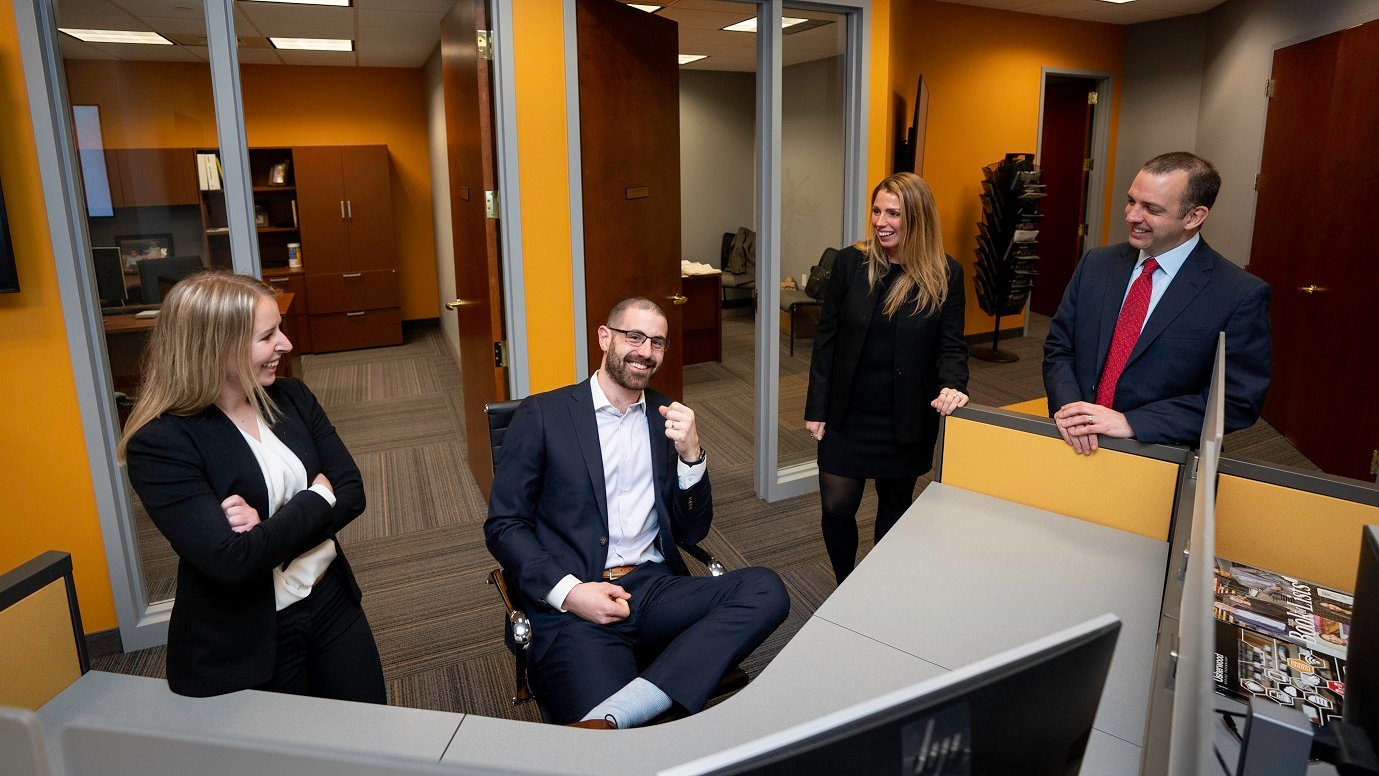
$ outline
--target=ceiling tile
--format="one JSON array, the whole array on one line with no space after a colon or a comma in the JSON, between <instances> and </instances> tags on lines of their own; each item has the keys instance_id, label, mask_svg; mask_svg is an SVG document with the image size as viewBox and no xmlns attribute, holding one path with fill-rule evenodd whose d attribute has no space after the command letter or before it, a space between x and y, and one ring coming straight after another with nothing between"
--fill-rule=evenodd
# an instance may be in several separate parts
<instances>
[{"instance_id":1,"label":"ceiling tile","mask_svg":"<svg viewBox=\"0 0 1379 776\"><path fill-rule=\"evenodd\" d=\"M240 48L237 54L241 64L269 65L277 65L283 63L277 51L273 49L264 49Z\"/></svg>"},{"instance_id":2,"label":"ceiling tile","mask_svg":"<svg viewBox=\"0 0 1379 776\"><path fill-rule=\"evenodd\" d=\"M336 66L354 66L356 59L355 52L306 51L286 50L277 50L278 54L287 65Z\"/></svg>"},{"instance_id":3,"label":"ceiling tile","mask_svg":"<svg viewBox=\"0 0 1379 776\"><path fill-rule=\"evenodd\" d=\"M444 15L455 5L455 0L355 0L355 6L361 10L401 11L416 12L429 12Z\"/></svg>"},{"instance_id":4,"label":"ceiling tile","mask_svg":"<svg viewBox=\"0 0 1379 776\"><path fill-rule=\"evenodd\" d=\"M239 7L259 31L266 36L283 37L352 38L355 28L354 9L348 8L301 6L255 3L240 3Z\"/></svg>"},{"instance_id":5,"label":"ceiling tile","mask_svg":"<svg viewBox=\"0 0 1379 776\"><path fill-rule=\"evenodd\" d=\"M358 14L358 22L361 29L366 27L377 28L411 28L421 31L434 31L438 38L440 25L445 13L410 11L399 11L365 10L361 9Z\"/></svg>"}]
</instances>

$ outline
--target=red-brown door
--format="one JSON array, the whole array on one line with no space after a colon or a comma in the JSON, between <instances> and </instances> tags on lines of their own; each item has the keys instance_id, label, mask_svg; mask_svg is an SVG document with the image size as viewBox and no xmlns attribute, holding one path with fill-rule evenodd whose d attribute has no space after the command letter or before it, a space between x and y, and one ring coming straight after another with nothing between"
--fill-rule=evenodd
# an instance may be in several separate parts
<instances>
[{"instance_id":1,"label":"red-brown door","mask_svg":"<svg viewBox=\"0 0 1379 776\"><path fill-rule=\"evenodd\" d=\"M670 337L678 342L682 328L680 285L680 226L678 24L611 0L579 0L576 4L584 235L585 290L590 369L597 368L601 355L595 331L615 302L630 296L645 296L659 303L668 314ZM683 352L672 344L652 385L674 398L681 398L683 383Z\"/></svg>"},{"instance_id":2,"label":"red-brown door","mask_svg":"<svg viewBox=\"0 0 1379 776\"><path fill-rule=\"evenodd\" d=\"M1368 202L1379 184L1379 164L1371 150L1379 135L1379 107L1359 96L1379 90L1379 21L1287 47L1275 53L1249 269L1272 286L1271 316L1274 350L1271 388L1263 417L1318 466L1330 473L1370 480L1371 452L1379 447L1379 420L1373 399L1376 374L1366 332L1379 288ZM1328 409L1323 415L1341 414L1340 422L1318 422L1318 397Z\"/></svg>"},{"instance_id":3,"label":"red-brown door","mask_svg":"<svg viewBox=\"0 0 1379 776\"><path fill-rule=\"evenodd\" d=\"M496 191L490 63L478 57L477 31L487 29L487 0L460 0L444 18L441 26L442 66L454 255L456 304L453 308L458 317L460 355L467 451L471 472L486 495L492 482L492 459L484 404L506 399L506 369L495 365L494 346L503 340L498 221L485 217L485 190Z\"/></svg>"},{"instance_id":4,"label":"red-brown door","mask_svg":"<svg viewBox=\"0 0 1379 776\"><path fill-rule=\"evenodd\" d=\"M1086 218L1086 207L1093 105L1088 97L1098 83L1092 79L1050 76L1045 86L1040 151L1041 180L1046 186L1047 195L1040 203L1039 211L1044 215L1040 222L1038 275L1031 293L1031 311L1051 316L1056 312L1064 291L1081 256Z\"/></svg>"}]
</instances>

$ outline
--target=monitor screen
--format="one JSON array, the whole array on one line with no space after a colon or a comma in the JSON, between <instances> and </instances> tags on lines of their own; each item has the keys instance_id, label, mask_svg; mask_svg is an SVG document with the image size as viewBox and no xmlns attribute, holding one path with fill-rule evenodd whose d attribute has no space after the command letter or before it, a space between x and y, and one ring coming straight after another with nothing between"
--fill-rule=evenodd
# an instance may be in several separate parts
<instances>
[{"instance_id":1,"label":"monitor screen","mask_svg":"<svg viewBox=\"0 0 1379 776\"><path fill-rule=\"evenodd\" d=\"M13 250L3 193L3 188L0 188L0 293L17 293L19 289L16 264L16 258Z\"/></svg>"},{"instance_id":2,"label":"monitor screen","mask_svg":"<svg viewBox=\"0 0 1379 776\"><path fill-rule=\"evenodd\" d=\"M1358 569L1347 656L1347 664L1343 718L1347 722L1362 728L1368 735L1372 743L1379 744L1379 526L1371 525L1364 528Z\"/></svg>"},{"instance_id":3,"label":"monitor screen","mask_svg":"<svg viewBox=\"0 0 1379 776\"><path fill-rule=\"evenodd\" d=\"M103 306L123 305L127 295L121 263L119 248L95 247L92 251L95 276L99 298Z\"/></svg>"},{"instance_id":4,"label":"monitor screen","mask_svg":"<svg viewBox=\"0 0 1379 776\"><path fill-rule=\"evenodd\" d=\"M662 772L662 776L696 776L700 774L920 774L928 776L1019 773L1074 774L1079 772L1120 628L1120 620L1108 614L971 665L728 750Z\"/></svg>"}]
</instances>

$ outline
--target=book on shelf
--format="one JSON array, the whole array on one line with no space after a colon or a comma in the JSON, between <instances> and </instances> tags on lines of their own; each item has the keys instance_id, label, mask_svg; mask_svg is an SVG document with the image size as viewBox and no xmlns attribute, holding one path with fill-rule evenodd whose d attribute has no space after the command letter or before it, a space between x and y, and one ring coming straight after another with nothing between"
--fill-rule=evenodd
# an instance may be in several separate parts
<instances>
[{"instance_id":1,"label":"book on shelf","mask_svg":"<svg viewBox=\"0 0 1379 776\"><path fill-rule=\"evenodd\" d=\"M291 200L292 228L299 228L297 205L295 198Z\"/></svg>"},{"instance_id":2,"label":"book on shelf","mask_svg":"<svg viewBox=\"0 0 1379 776\"><path fill-rule=\"evenodd\" d=\"M1324 586L1218 557L1214 576L1214 609L1216 625L1215 685L1222 694L1244 700L1253 695L1264 696L1282 705L1299 708L1315 723L1323 725L1341 715L1345 691L1346 651L1348 646L1353 596Z\"/></svg>"},{"instance_id":3,"label":"book on shelf","mask_svg":"<svg viewBox=\"0 0 1379 776\"><path fill-rule=\"evenodd\" d=\"M217 154L210 152L197 152L198 185L201 191L217 191L222 190L223 169Z\"/></svg>"}]
</instances>

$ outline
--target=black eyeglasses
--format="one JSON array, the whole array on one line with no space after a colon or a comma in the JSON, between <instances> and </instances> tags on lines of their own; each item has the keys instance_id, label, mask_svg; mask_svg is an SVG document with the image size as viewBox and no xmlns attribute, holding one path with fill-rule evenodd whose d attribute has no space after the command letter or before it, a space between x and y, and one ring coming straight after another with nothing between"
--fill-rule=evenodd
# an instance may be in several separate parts
<instances>
[{"instance_id":1,"label":"black eyeglasses","mask_svg":"<svg viewBox=\"0 0 1379 776\"><path fill-rule=\"evenodd\" d=\"M656 351L664 351L669 347L670 341L668 338L656 336L649 337L643 332L636 330L626 330L613 327L607 326L608 329L623 334L628 344L635 348L640 346L649 339L653 350Z\"/></svg>"}]
</instances>

